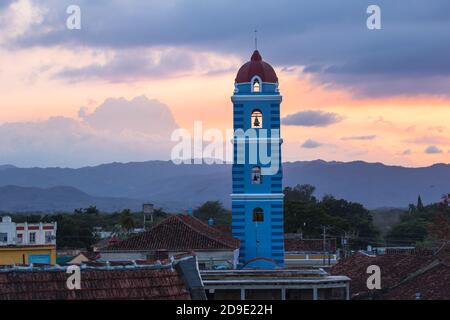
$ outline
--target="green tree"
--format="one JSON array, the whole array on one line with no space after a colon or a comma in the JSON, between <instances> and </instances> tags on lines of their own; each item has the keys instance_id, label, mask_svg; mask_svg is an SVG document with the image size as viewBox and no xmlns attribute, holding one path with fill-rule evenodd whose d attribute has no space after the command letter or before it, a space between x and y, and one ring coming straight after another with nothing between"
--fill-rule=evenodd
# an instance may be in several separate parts
<instances>
[{"instance_id":1,"label":"green tree","mask_svg":"<svg viewBox=\"0 0 450 320\"><path fill-rule=\"evenodd\" d=\"M343 199L336 199L331 195L325 195L319 202L314 195L315 187L310 185L298 185L293 188L288 187L284 189L284 196L285 232L291 233L302 232L305 237L314 238L321 237L322 233L322 226L327 226L330 230L329 235L339 237L345 233L353 235L351 242L352 246L356 248L364 247L369 243L376 241L379 237L379 233L374 226L371 213L360 204L349 202Z\"/></svg>"},{"instance_id":2,"label":"green tree","mask_svg":"<svg viewBox=\"0 0 450 320\"><path fill-rule=\"evenodd\" d=\"M296 185L295 187L291 188L292 187L287 187L284 189L285 199L289 201L311 202L317 202L317 200L313 195L316 189L314 186L307 184L303 185Z\"/></svg>"},{"instance_id":3,"label":"green tree","mask_svg":"<svg viewBox=\"0 0 450 320\"><path fill-rule=\"evenodd\" d=\"M386 238L387 244L391 246L396 246L415 245L419 242L424 241L427 235L427 225L424 221L416 220L402 222L394 226L387 235Z\"/></svg>"},{"instance_id":4,"label":"green tree","mask_svg":"<svg viewBox=\"0 0 450 320\"><path fill-rule=\"evenodd\" d=\"M425 209L420 195L419 194L417 202L417 206L416 206L418 211L424 211L424 209Z\"/></svg>"},{"instance_id":5,"label":"green tree","mask_svg":"<svg viewBox=\"0 0 450 320\"><path fill-rule=\"evenodd\" d=\"M84 211L86 214L97 215L100 213L96 206L89 206L89 207L84 209Z\"/></svg>"},{"instance_id":6,"label":"green tree","mask_svg":"<svg viewBox=\"0 0 450 320\"><path fill-rule=\"evenodd\" d=\"M231 224L231 212L224 208L223 204L219 201L209 201L198 207L193 212L194 217L198 218L206 223L211 217L213 219L215 224L220 225L224 224L227 225Z\"/></svg>"},{"instance_id":7,"label":"green tree","mask_svg":"<svg viewBox=\"0 0 450 320\"><path fill-rule=\"evenodd\" d=\"M129 209L126 209L122 211L120 217L120 224L122 229L126 232L128 232L135 228L135 224L132 213L131 212Z\"/></svg>"}]
</instances>

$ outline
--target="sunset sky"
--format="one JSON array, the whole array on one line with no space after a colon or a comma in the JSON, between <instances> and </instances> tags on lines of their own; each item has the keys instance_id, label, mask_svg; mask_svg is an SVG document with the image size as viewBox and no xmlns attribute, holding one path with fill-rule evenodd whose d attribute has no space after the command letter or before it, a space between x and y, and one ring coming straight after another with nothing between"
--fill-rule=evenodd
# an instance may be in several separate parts
<instances>
[{"instance_id":1,"label":"sunset sky","mask_svg":"<svg viewBox=\"0 0 450 320\"><path fill-rule=\"evenodd\" d=\"M122 162L170 158L170 134L179 127L191 130L194 121L203 121L204 128L218 128L224 131L232 126L232 106L230 98L238 68L249 59L254 48L254 29L258 28L258 47L264 60L272 64L277 72L283 97L282 114L283 157L285 161L320 159L342 161L360 160L413 167L426 166L439 162L450 163L450 2L446 0L405 0L401 1L329 0L294 1L166 0L153 1L131 0L0 0L0 163L21 166L60 166L77 167L116 161ZM382 30L369 30L366 26L368 4L377 4L381 7ZM81 8L81 30L68 30L66 8L73 3Z\"/></svg>"}]
</instances>

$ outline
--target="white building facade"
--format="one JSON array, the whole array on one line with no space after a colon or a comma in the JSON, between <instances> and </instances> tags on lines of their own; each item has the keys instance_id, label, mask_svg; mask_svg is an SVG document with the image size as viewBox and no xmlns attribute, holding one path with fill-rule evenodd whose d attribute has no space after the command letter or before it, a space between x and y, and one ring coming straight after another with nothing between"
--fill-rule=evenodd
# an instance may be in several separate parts
<instances>
[{"instance_id":1,"label":"white building facade","mask_svg":"<svg viewBox=\"0 0 450 320\"><path fill-rule=\"evenodd\" d=\"M48 223L16 223L12 221L11 217L7 216L1 217L0 228L0 246L17 245L56 245L56 238L57 224L56 222Z\"/></svg>"}]
</instances>

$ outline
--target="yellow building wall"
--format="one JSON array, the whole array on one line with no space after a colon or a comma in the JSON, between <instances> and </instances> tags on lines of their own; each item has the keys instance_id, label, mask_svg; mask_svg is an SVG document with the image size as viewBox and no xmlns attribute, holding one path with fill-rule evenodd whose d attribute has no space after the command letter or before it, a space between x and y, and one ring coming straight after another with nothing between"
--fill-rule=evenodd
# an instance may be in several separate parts
<instances>
[{"instance_id":1,"label":"yellow building wall","mask_svg":"<svg viewBox=\"0 0 450 320\"><path fill-rule=\"evenodd\" d=\"M26 264L29 264L28 255L43 254L50 255L50 262L52 265L56 264L56 246L47 246L23 247L14 246L10 247L0 247L0 265Z\"/></svg>"}]
</instances>

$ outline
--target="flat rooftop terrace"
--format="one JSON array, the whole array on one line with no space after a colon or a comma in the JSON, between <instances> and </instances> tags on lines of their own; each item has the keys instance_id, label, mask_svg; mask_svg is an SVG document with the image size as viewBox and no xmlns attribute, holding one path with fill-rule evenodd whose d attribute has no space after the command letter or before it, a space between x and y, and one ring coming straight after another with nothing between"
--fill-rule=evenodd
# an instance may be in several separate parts
<instances>
[{"instance_id":1,"label":"flat rooftop terrace","mask_svg":"<svg viewBox=\"0 0 450 320\"><path fill-rule=\"evenodd\" d=\"M321 268L304 268L302 269L276 269L272 270L260 269L220 270L201 270L200 273L205 290L211 299L237 299L246 300L252 297L260 299L312 299L312 300L333 298L345 300L349 298L349 287L350 279L346 276L330 275Z\"/></svg>"}]
</instances>

